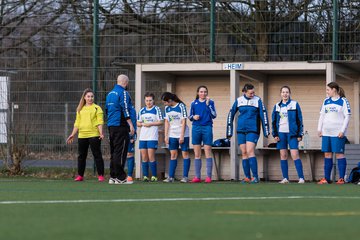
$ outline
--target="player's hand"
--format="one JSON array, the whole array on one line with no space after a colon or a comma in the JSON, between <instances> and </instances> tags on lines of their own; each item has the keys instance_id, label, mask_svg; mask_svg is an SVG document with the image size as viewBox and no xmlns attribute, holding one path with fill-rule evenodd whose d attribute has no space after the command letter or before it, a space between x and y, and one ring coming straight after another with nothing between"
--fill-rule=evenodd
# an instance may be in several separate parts
<instances>
[{"instance_id":1,"label":"player's hand","mask_svg":"<svg viewBox=\"0 0 360 240\"><path fill-rule=\"evenodd\" d=\"M211 98L207 96L206 99L206 105L209 105L210 99Z\"/></svg>"},{"instance_id":2,"label":"player's hand","mask_svg":"<svg viewBox=\"0 0 360 240\"><path fill-rule=\"evenodd\" d=\"M342 132L341 131L338 135L339 138L343 138L344 137L344 133Z\"/></svg>"},{"instance_id":3,"label":"player's hand","mask_svg":"<svg viewBox=\"0 0 360 240\"><path fill-rule=\"evenodd\" d=\"M99 138L100 140L104 139L104 135L102 134L100 134Z\"/></svg>"},{"instance_id":4,"label":"player's hand","mask_svg":"<svg viewBox=\"0 0 360 240\"><path fill-rule=\"evenodd\" d=\"M280 140L280 138L278 136L274 138L276 142L279 142Z\"/></svg>"},{"instance_id":5,"label":"player's hand","mask_svg":"<svg viewBox=\"0 0 360 240\"><path fill-rule=\"evenodd\" d=\"M194 115L193 118L195 120L199 120L200 118L200 116L198 115Z\"/></svg>"},{"instance_id":6,"label":"player's hand","mask_svg":"<svg viewBox=\"0 0 360 240\"><path fill-rule=\"evenodd\" d=\"M318 131L318 136L321 137L322 137L322 132L320 131Z\"/></svg>"},{"instance_id":7,"label":"player's hand","mask_svg":"<svg viewBox=\"0 0 360 240\"><path fill-rule=\"evenodd\" d=\"M133 126L131 124L130 127L130 134L132 137L135 133L135 130Z\"/></svg>"},{"instance_id":8,"label":"player's hand","mask_svg":"<svg viewBox=\"0 0 360 240\"><path fill-rule=\"evenodd\" d=\"M179 144L183 144L184 143L184 139L185 138L181 137L179 139Z\"/></svg>"},{"instance_id":9,"label":"player's hand","mask_svg":"<svg viewBox=\"0 0 360 240\"><path fill-rule=\"evenodd\" d=\"M75 136L71 135L67 138L66 142L67 144L71 144L73 142L74 138L74 137Z\"/></svg>"}]
</instances>

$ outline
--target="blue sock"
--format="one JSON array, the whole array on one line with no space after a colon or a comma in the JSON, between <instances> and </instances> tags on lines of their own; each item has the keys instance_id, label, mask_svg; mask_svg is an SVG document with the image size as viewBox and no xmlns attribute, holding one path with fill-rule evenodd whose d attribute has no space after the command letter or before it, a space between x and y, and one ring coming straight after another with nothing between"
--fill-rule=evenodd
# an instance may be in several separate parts
<instances>
[{"instance_id":1,"label":"blue sock","mask_svg":"<svg viewBox=\"0 0 360 240\"><path fill-rule=\"evenodd\" d=\"M213 159L211 158L206 158L206 165L207 177L210 177L211 179L212 173L213 163Z\"/></svg>"},{"instance_id":2,"label":"blue sock","mask_svg":"<svg viewBox=\"0 0 360 240\"><path fill-rule=\"evenodd\" d=\"M201 166L202 164L201 159L194 159L195 169L195 175L197 178L201 178Z\"/></svg>"},{"instance_id":3,"label":"blue sock","mask_svg":"<svg viewBox=\"0 0 360 240\"><path fill-rule=\"evenodd\" d=\"M149 163L152 175L153 176L155 176L156 178L157 174L157 163L158 162L154 161Z\"/></svg>"},{"instance_id":4,"label":"blue sock","mask_svg":"<svg viewBox=\"0 0 360 240\"><path fill-rule=\"evenodd\" d=\"M303 168L301 159L298 159L294 160L295 167L297 171L298 175L299 178L303 178L304 180Z\"/></svg>"},{"instance_id":5,"label":"blue sock","mask_svg":"<svg viewBox=\"0 0 360 240\"><path fill-rule=\"evenodd\" d=\"M346 158L342 158L337 160L339 172L339 178L343 178L344 180L346 169L347 163Z\"/></svg>"},{"instance_id":6,"label":"blue sock","mask_svg":"<svg viewBox=\"0 0 360 240\"><path fill-rule=\"evenodd\" d=\"M183 168L183 177L188 177L188 175L190 168L191 162L190 158L185 159L182 161L184 161L183 164L184 165Z\"/></svg>"},{"instance_id":7,"label":"blue sock","mask_svg":"<svg viewBox=\"0 0 360 240\"><path fill-rule=\"evenodd\" d=\"M170 178L174 178L175 173L177 165L177 159L171 159L169 165L169 176Z\"/></svg>"},{"instance_id":8,"label":"blue sock","mask_svg":"<svg viewBox=\"0 0 360 240\"><path fill-rule=\"evenodd\" d=\"M282 160L280 161L281 169L283 177L284 178L289 179L288 172L288 160L286 159L287 160Z\"/></svg>"},{"instance_id":9,"label":"blue sock","mask_svg":"<svg viewBox=\"0 0 360 240\"><path fill-rule=\"evenodd\" d=\"M143 176L144 176L148 177L149 175L149 162L142 162L142 164Z\"/></svg>"},{"instance_id":10,"label":"blue sock","mask_svg":"<svg viewBox=\"0 0 360 240\"><path fill-rule=\"evenodd\" d=\"M250 169L249 159L243 159L242 162L243 169L245 177L250 179L251 178Z\"/></svg>"},{"instance_id":11,"label":"blue sock","mask_svg":"<svg viewBox=\"0 0 360 240\"><path fill-rule=\"evenodd\" d=\"M254 178L258 179L258 172L257 161L256 157L251 157L250 159L249 157L250 168L254 177Z\"/></svg>"},{"instance_id":12,"label":"blue sock","mask_svg":"<svg viewBox=\"0 0 360 240\"><path fill-rule=\"evenodd\" d=\"M128 172L128 176L132 177L134 166L134 157L131 157L127 158L127 164Z\"/></svg>"},{"instance_id":13,"label":"blue sock","mask_svg":"<svg viewBox=\"0 0 360 240\"><path fill-rule=\"evenodd\" d=\"M324 171L325 179L329 182L331 179L331 173L333 165L333 161L332 158L324 158Z\"/></svg>"}]
</instances>

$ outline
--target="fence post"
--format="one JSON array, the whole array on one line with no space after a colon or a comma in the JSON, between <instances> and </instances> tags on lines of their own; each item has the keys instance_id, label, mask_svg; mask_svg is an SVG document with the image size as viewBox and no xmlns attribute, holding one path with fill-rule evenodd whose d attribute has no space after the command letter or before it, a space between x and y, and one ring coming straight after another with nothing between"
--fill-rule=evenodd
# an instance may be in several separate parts
<instances>
[{"instance_id":1,"label":"fence post","mask_svg":"<svg viewBox=\"0 0 360 240\"><path fill-rule=\"evenodd\" d=\"M97 85L98 67L99 63L98 62L99 46L98 48L98 34L99 10L98 12L99 6L99 0L94 0L93 11L93 79L92 86L94 94L95 101L97 101ZM95 160L94 158L93 168L93 172L94 176L96 173L96 169Z\"/></svg>"},{"instance_id":2,"label":"fence post","mask_svg":"<svg viewBox=\"0 0 360 240\"><path fill-rule=\"evenodd\" d=\"M215 62L215 17L216 7L215 9L216 4L216 0L211 0L210 17L210 62Z\"/></svg>"},{"instance_id":3,"label":"fence post","mask_svg":"<svg viewBox=\"0 0 360 240\"><path fill-rule=\"evenodd\" d=\"M64 130L64 137L65 141L66 141L68 134L69 130L68 132L68 120L69 122L68 117L68 103L65 103L64 108L64 119L65 123Z\"/></svg>"},{"instance_id":4,"label":"fence post","mask_svg":"<svg viewBox=\"0 0 360 240\"><path fill-rule=\"evenodd\" d=\"M338 0L333 0L333 8L332 31L333 29L332 38L332 59L333 61L338 60L338 21Z\"/></svg>"}]
</instances>

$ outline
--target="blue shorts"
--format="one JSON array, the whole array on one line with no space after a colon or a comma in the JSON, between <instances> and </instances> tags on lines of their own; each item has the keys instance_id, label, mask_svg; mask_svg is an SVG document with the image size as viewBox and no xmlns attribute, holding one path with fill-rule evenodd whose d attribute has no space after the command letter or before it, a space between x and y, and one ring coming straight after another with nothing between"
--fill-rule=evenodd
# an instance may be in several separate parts
<instances>
[{"instance_id":1,"label":"blue shorts","mask_svg":"<svg viewBox=\"0 0 360 240\"><path fill-rule=\"evenodd\" d=\"M213 131L212 126L206 126L192 125L192 144L195 145L201 145L202 142L204 145L208 145L212 146L213 140Z\"/></svg>"},{"instance_id":2,"label":"blue shorts","mask_svg":"<svg viewBox=\"0 0 360 240\"><path fill-rule=\"evenodd\" d=\"M169 138L169 150L175 150L179 149L179 144L181 149L181 151L187 152L189 149L189 137L184 137L184 142L180 145L179 142L179 138Z\"/></svg>"},{"instance_id":3,"label":"blue shorts","mask_svg":"<svg viewBox=\"0 0 360 240\"><path fill-rule=\"evenodd\" d=\"M140 139L139 144L139 149L157 149L158 147L158 141L153 140L145 141L141 141Z\"/></svg>"},{"instance_id":4,"label":"blue shorts","mask_svg":"<svg viewBox=\"0 0 360 240\"><path fill-rule=\"evenodd\" d=\"M135 143L134 141L133 143L129 142L128 149L128 153L134 153L134 149Z\"/></svg>"},{"instance_id":5,"label":"blue shorts","mask_svg":"<svg viewBox=\"0 0 360 240\"><path fill-rule=\"evenodd\" d=\"M245 142L251 142L255 143L255 145L257 144L259 137L259 135L255 133L245 133L247 134L242 133L238 133L237 135L238 139L238 145L245 144L247 143Z\"/></svg>"},{"instance_id":6,"label":"blue shorts","mask_svg":"<svg viewBox=\"0 0 360 240\"><path fill-rule=\"evenodd\" d=\"M280 140L281 141L277 142L277 149L281 150L282 149L288 149L288 144L290 149L298 149L299 141L298 143L297 137L291 137L289 133L283 133L279 132L279 136Z\"/></svg>"},{"instance_id":7,"label":"blue shorts","mask_svg":"<svg viewBox=\"0 0 360 240\"><path fill-rule=\"evenodd\" d=\"M322 152L327 152L340 153L344 153L345 149L345 137L342 138L336 137L322 136Z\"/></svg>"}]
</instances>

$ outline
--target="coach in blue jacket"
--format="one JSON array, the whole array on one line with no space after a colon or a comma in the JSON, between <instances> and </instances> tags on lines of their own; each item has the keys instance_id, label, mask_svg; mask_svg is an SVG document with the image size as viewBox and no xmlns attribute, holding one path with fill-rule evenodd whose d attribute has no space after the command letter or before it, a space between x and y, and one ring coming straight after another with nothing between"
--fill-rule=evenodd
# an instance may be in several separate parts
<instances>
[{"instance_id":1,"label":"coach in blue jacket","mask_svg":"<svg viewBox=\"0 0 360 240\"><path fill-rule=\"evenodd\" d=\"M109 131L111 157L110 168L110 175L109 184L120 184L133 183L126 181L127 176L124 170L124 166L125 166L130 138L128 133L132 136L135 132L133 124L130 117L131 110L133 107L130 95L126 90L130 79L125 75L119 75L117 79L117 83L113 89L108 94L106 98L106 105L107 123Z\"/></svg>"}]
</instances>

